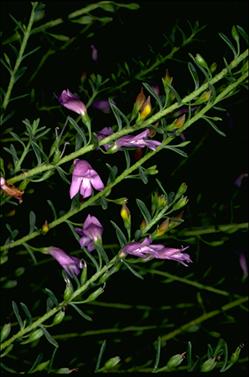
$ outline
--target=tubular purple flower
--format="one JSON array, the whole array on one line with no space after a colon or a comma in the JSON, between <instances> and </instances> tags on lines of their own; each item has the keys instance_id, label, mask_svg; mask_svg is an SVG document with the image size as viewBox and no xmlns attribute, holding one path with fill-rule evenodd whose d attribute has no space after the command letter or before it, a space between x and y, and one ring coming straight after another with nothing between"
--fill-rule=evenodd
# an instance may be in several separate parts
<instances>
[{"instance_id":1,"label":"tubular purple flower","mask_svg":"<svg viewBox=\"0 0 249 377\"><path fill-rule=\"evenodd\" d=\"M48 253L59 263L69 276L71 276L78 275L83 267L81 260L76 257L72 256L70 256L63 251L62 249L55 247L52 246L48 248Z\"/></svg>"},{"instance_id":2,"label":"tubular purple flower","mask_svg":"<svg viewBox=\"0 0 249 377\"><path fill-rule=\"evenodd\" d=\"M133 242L129 243L123 247L122 251L126 254L128 254L148 259L167 259L177 261L185 266L189 263L192 262L190 256L186 253L182 252L189 247L181 248L182 249L166 247L161 244L152 244L151 238L147 237L141 242Z\"/></svg>"},{"instance_id":3,"label":"tubular purple flower","mask_svg":"<svg viewBox=\"0 0 249 377\"><path fill-rule=\"evenodd\" d=\"M116 141L114 145L117 149L124 148L140 148L147 147L152 150L155 150L161 143L161 142L154 140L152 140L148 139L150 131L147 129L135 136L131 135L127 135L122 137L117 140Z\"/></svg>"},{"instance_id":4,"label":"tubular purple flower","mask_svg":"<svg viewBox=\"0 0 249 377\"><path fill-rule=\"evenodd\" d=\"M85 198L91 196L93 192L93 188L99 191L104 190L104 185L101 179L95 170L91 166L87 161L83 160L76 159L74 162L74 167L70 189L70 196L71 200L78 192Z\"/></svg>"},{"instance_id":5,"label":"tubular purple flower","mask_svg":"<svg viewBox=\"0 0 249 377\"><path fill-rule=\"evenodd\" d=\"M79 97L73 94L68 90L70 89L65 89L67 90L63 90L63 91L58 98L58 100L62 106L80 115L84 116L87 112L86 106L84 104L79 98Z\"/></svg>"},{"instance_id":6,"label":"tubular purple flower","mask_svg":"<svg viewBox=\"0 0 249 377\"><path fill-rule=\"evenodd\" d=\"M113 131L111 127L104 127L103 129L98 132L97 133L97 138L99 141L112 134L113 134ZM105 143L104 147L107 151L110 147L110 144L106 144Z\"/></svg>"},{"instance_id":7,"label":"tubular purple flower","mask_svg":"<svg viewBox=\"0 0 249 377\"><path fill-rule=\"evenodd\" d=\"M95 248L95 243L100 242L101 242L103 231L103 227L99 221L96 217L89 214L83 224L82 229L80 228L76 228L75 230L81 237L79 241L81 247L85 247L89 252L93 251Z\"/></svg>"}]
</instances>

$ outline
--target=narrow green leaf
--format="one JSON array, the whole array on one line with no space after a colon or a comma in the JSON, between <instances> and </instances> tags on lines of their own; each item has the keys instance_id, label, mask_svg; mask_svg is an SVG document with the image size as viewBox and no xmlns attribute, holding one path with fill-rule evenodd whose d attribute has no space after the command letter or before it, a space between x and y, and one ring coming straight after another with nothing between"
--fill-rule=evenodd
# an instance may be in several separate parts
<instances>
[{"instance_id":1,"label":"narrow green leaf","mask_svg":"<svg viewBox=\"0 0 249 377\"><path fill-rule=\"evenodd\" d=\"M236 57L237 53L232 43L228 37L224 34L223 33L219 33L219 35L228 46L232 51L235 57Z\"/></svg>"},{"instance_id":2,"label":"narrow green leaf","mask_svg":"<svg viewBox=\"0 0 249 377\"><path fill-rule=\"evenodd\" d=\"M87 143L85 133L78 125L74 120L73 118L69 117L68 118L69 123L73 126L81 138L82 138L84 145Z\"/></svg>"},{"instance_id":3,"label":"narrow green leaf","mask_svg":"<svg viewBox=\"0 0 249 377\"><path fill-rule=\"evenodd\" d=\"M161 340L160 336L159 336L156 343L156 355L153 371L155 371L158 367L160 362L161 350Z\"/></svg>"},{"instance_id":4,"label":"narrow green leaf","mask_svg":"<svg viewBox=\"0 0 249 377\"><path fill-rule=\"evenodd\" d=\"M166 149L167 149L171 150L180 155L184 157L187 157L187 154L185 152L178 148L172 145L170 146L171 145L167 145L163 147Z\"/></svg>"},{"instance_id":5,"label":"narrow green leaf","mask_svg":"<svg viewBox=\"0 0 249 377\"><path fill-rule=\"evenodd\" d=\"M42 330L48 342L54 346L56 348L60 347L59 346L56 340L55 340L44 326L40 326L40 327Z\"/></svg>"},{"instance_id":6,"label":"narrow green leaf","mask_svg":"<svg viewBox=\"0 0 249 377\"><path fill-rule=\"evenodd\" d=\"M31 210L29 214L29 233L31 233L35 230L36 226L35 227L36 220L36 216L34 212L34 211Z\"/></svg>"},{"instance_id":7,"label":"narrow green leaf","mask_svg":"<svg viewBox=\"0 0 249 377\"><path fill-rule=\"evenodd\" d=\"M22 308L27 318L29 324L33 323L32 322L32 316L28 308L25 304L21 302L20 305Z\"/></svg>"},{"instance_id":8,"label":"narrow green leaf","mask_svg":"<svg viewBox=\"0 0 249 377\"><path fill-rule=\"evenodd\" d=\"M194 82L195 86L195 90L199 88L199 79L197 71L193 64L190 61L188 64L188 68L190 72Z\"/></svg>"},{"instance_id":9,"label":"narrow green leaf","mask_svg":"<svg viewBox=\"0 0 249 377\"><path fill-rule=\"evenodd\" d=\"M48 199L47 202L49 205L52 211L54 219L55 221L57 218L57 214L54 206L52 202Z\"/></svg>"},{"instance_id":10,"label":"narrow green leaf","mask_svg":"<svg viewBox=\"0 0 249 377\"><path fill-rule=\"evenodd\" d=\"M148 209L143 201L139 199L136 199L137 206L139 207L140 211L146 222L146 223L150 223L151 221L151 215Z\"/></svg>"},{"instance_id":11,"label":"narrow green leaf","mask_svg":"<svg viewBox=\"0 0 249 377\"><path fill-rule=\"evenodd\" d=\"M112 111L116 119L118 126L118 130L121 130L122 128L122 120L124 120L126 126L129 126L129 122L127 118L124 114L116 105L112 99L109 99L109 103Z\"/></svg>"},{"instance_id":12,"label":"narrow green leaf","mask_svg":"<svg viewBox=\"0 0 249 377\"><path fill-rule=\"evenodd\" d=\"M145 88L151 95L156 101L158 103L160 110L163 108L163 105L161 101L159 96L157 95L155 91L150 85L146 83L142 83L142 84Z\"/></svg>"},{"instance_id":13,"label":"narrow green leaf","mask_svg":"<svg viewBox=\"0 0 249 377\"><path fill-rule=\"evenodd\" d=\"M121 247L123 247L126 243L127 245L127 241L126 238L124 234L117 224L113 221L111 219L111 222L114 227L116 232L117 238Z\"/></svg>"},{"instance_id":14,"label":"narrow green leaf","mask_svg":"<svg viewBox=\"0 0 249 377\"><path fill-rule=\"evenodd\" d=\"M203 118L217 133L224 137L226 137L226 134L219 129L214 123L212 120L206 117L203 117Z\"/></svg>"},{"instance_id":15,"label":"narrow green leaf","mask_svg":"<svg viewBox=\"0 0 249 377\"><path fill-rule=\"evenodd\" d=\"M48 33L47 34L55 39L60 41L65 42L69 41L71 39L67 36L62 34Z\"/></svg>"},{"instance_id":16,"label":"narrow green leaf","mask_svg":"<svg viewBox=\"0 0 249 377\"><path fill-rule=\"evenodd\" d=\"M123 259L122 258L122 263L124 263L124 264L129 270L133 275L142 280L144 279L143 277L130 266L129 263L128 263Z\"/></svg>"},{"instance_id":17,"label":"narrow green leaf","mask_svg":"<svg viewBox=\"0 0 249 377\"><path fill-rule=\"evenodd\" d=\"M52 302L54 305L55 306L59 305L58 304L58 301L55 295L50 289L46 288L45 287L44 291L50 298Z\"/></svg>"},{"instance_id":18,"label":"narrow green leaf","mask_svg":"<svg viewBox=\"0 0 249 377\"><path fill-rule=\"evenodd\" d=\"M40 364L40 362L41 362L43 358L43 354L41 353L39 353L30 369L28 370L27 374L31 374L38 364Z\"/></svg>"},{"instance_id":19,"label":"narrow green leaf","mask_svg":"<svg viewBox=\"0 0 249 377\"><path fill-rule=\"evenodd\" d=\"M69 305L73 307L78 313L81 317L89 321L92 321L92 318L86 314L85 313L84 314L82 310L77 307L78 306L72 303L69 303Z\"/></svg>"},{"instance_id":20,"label":"narrow green leaf","mask_svg":"<svg viewBox=\"0 0 249 377\"><path fill-rule=\"evenodd\" d=\"M17 319L17 321L21 329L24 327L24 324L20 315L18 307L16 303L14 302L16 301L12 301L12 305L13 311Z\"/></svg>"},{"instance_id":21,"label":"narrow green leaf","mask_svg":"<svg viewBox=\"0 0 249 377\"><path fill-rule=\"evenodd\" d=\"M101 345L97 360L95 370L95 372L98 371L98 370L100 367L101 362L103 355L104 352L106 347L106 340L104 340Z\"/></svg>"}]
</instances>

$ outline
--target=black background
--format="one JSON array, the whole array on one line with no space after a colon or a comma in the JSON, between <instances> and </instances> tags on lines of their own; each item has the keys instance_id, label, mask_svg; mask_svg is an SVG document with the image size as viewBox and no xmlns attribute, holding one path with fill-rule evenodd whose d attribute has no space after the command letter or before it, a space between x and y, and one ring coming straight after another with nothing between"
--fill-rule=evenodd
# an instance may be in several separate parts
<instances>
[{"instance_id":1,"label":"black background","mask_svg":"<svg viewBox=\"0 0 249 377\"><path fill-rule=\"evenodd\" d=\"M237 24L248 29L248 3L240 1L228 2L190 2L168 1L162 2L152 1L150 2L139 2L141 6L138 11L119 11L115 20L104 28L98 26L91 40L82 40L82 45L78 45L64 52L60 52L51 58L35 80L33 84L38 94L40 104L56 105L54 94L68 87L76 93L82 73L98 72L107 77L116 69L118 63L126 61L131 64L131 58L146 60L150 57L149 45L153 46L155 52L162 52L163 34L168 34L177 20L183 29L187 20L194 21L199 20L200 25L208 25L201 35L201 39L183 50L181 58L186 58L189 52L202 54L209 63L216 61L221 67L223 56L230 56L227 48L218 36L218 31L229 35L232 25ZM186 226L200 225L207 214L212 224L230 222L231 198L235 197L239 206L235 211L235 222L247 221L247 185L245 181L239 192L234 186L234 181L238 175L248 171L247 153L248 147L248 131L247 94L242 90L240 94L227 101L225 106L227 110L220 126L228 136L223 138L202 124L194 125L187 135L192 141L194 146L206 133L204 144L183 166L178 165L183 160L179 157L163 155L157 162L160 172L160 179L171 192L184 180L188 185L188 195L190 200L186 213ZM188 289L182 289L182 285L175 285L175 290L162 293L163 284L158 283L155 277L146 277L144 282L137 279L127 273L123 272L113 277L109 283L103 300L130 303L141 303L158 307L169 295L171 306L185 300L194 301L195 292ZM224 247L211 249L206 254L204 246L198 263L190 270L195 272L195 279L201 278L208 266L212 269L209 283L217 281L223 267L228 291L236 292L241 273L238 262L238 252L247 250L247 241L244 235L238 234L231 237ZM35 267L23 261L26 271L21 283L10 296L18 301L32 301L29 290L30 286L35 301L35 287L39 281L43 288L45 283L51 289L61 292L62 287L57 283L60 278L59 268L40 267L39 274L35 275L34 271ZM137 365L146 356L151 357L155 335L151 332L146 338L147 344L133 339L126 334L120 343L114 340L107 352L112 356L115 348L124 358L132 354L136 356ZM93 308L94 328L109 327L118 322L139 324L141 318L131 311L126 315L110 310ZM158 82L168 67L174 78L174 82L178 91L183 94L189 89L189 79L186 67L178 62L169 62L157 72L150 83ZM82 354L82 359L85 364L97 353L98 347L82 337L77 343L73 339L61 347L65 365L73 358L72 354L77 348ZM18 19L27 19L30 9L29 2L3 2L1 6L1 24L6 35L11 29L11 22L7 16L10 12ZM47 2L46 11L49 18L65 17L70 12L89 2ZM238 323L231 331L229 326L210 321L210 328L227 335L231 339L232 348L242 341L246 342L244 329ZM130 202L132 207L136 197L142 196L145 201L149 199L152 186L135 185L131 182L123 190L115 189L114 193L121 196L130 194ZM113 93L114 98L121 106L129 108L139 89L140 83L132 82L127 93ZM21 119L30 115L41 116L51 128L55 120L51 114L40 114L37 107L31 106L27 109L17 108ZM205 325L201 331L204 341L197 339L195 334L188 334L188 338L193 342L195 352L204 353L206 349L206 330ZM194 308L192 312L175 311L174 318L176 324L184 323L190 318L198 315L198 310ZM90 46L93 42L98 49L100 58L97 63L93 63L90 56ZM181 338L172 346L171 353L185 350L185 345ZM70 242L65 235L65 241L60 232L56 230L53 237L70 248ZM35 194L24 205L40 208L39 198ZM68 326L68 331L84 329L85 325L81 325L81 319L77 320ZM214 307L223 303L212 296L207 302L207 306ZM67 193L61 193L55 195L59 203L67 200ZM181 273L181 268L169 265L166 270L173 273ZM12 254L10 261L16 266L22 261L20 256L16 261ZM160 313L156 312L154 322L161 320ZM68 31L73 34L76 30L68 24ZM41 185L39 189L46 193L46 185ZM9 307L9 297L6 293L6 307ZM46 46L41 38L41 46L46 52ZM21 224L23 214L17 213ZM245 324L245 318L241 315L241 323ZM100 130L104 124L95 124ZM191 153L192 145L186 150ZM100 116L100 123L106 118ZM32 64L37 64L36 56ZM198 203L197 198L201 193L201 198ZM197 254L192 257L197 261Z\"/></svg>"}]
</instances>

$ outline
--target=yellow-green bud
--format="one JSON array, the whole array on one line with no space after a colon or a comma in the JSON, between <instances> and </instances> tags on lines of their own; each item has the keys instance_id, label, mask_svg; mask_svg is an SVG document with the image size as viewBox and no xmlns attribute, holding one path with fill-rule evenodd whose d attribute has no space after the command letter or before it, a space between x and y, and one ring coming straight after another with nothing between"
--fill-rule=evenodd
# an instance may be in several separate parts
<instances>
[{"instance_id":1,"label":"yellow-green bud","mask_svg":"<svg viewBox=\"0 0 249 377\"><path fill-rule=\"evenodd\" d=\"M110 369L114 368L118 363L119 365L120 360L121 360L119 356L115 356L117 357L110 358L106 363L105 362L104 369Z\"/></svg>"},{"instance_id":2,"label":"yellow-green bud","mask_svg":"<svg viewBox=\"0 0 249 377\"><path fill-rule=\"evenodd\" d=\"M166 70L166 74L165 75L162 79L164 86L167 86L171 84L173 80L173 77L170 76L168 70Z\"/></svg>"},{"instance_id":3,"label":"yellow-green bud","mask_svg":"<svg viewBox=\"0 0 249 377\"><path fill-rule=\"evenodd\" d=\"M93 301L104 292L104 289L101 287L99 288L94 292L90 294L86 301L87 302Z\"/></svg>"},{"instance_id":4,"label":"yellow-green bud","mask_svg":"<svg viewBox=\"0 0 249 377\"><path fill-rule=\"evenodd\" d=\"M186 352L185 354L185 352L181 354L177 354L171 357L167 363L167 367L170 369L175 368L181 364L185 357Z\"/></svg>"},{"instance_id":5,"label":"yellow-green bud","mask_svg":"<svg viewBox=\"0 0 249 377\"><path fill-rule=\"evenodd\" d=\"M230 360L232 364L233 362L233 364L237 362L239 358L240 353L243 346L244 345L239 345L241 346L238 346L233 354L232 353Z\"/></svg>"},{"instance_id":6,"label":"yellow-green bud","mask_svg":"<svg viewBox=\"0 0 249 377\"><path fill-rule=\"evenodd\" d=\"M70 299L73 293L73 288L71 283L69 281L66 286L66 288L64 292L64 300L67 301Z\"/></svg>"},{"instance_id":7,"label":"yellow-green bud","mask_svg":"<svg viewBox=\"0 0 249 377\"><path fill-rule=\"evenodd\" d=\"M45 220L44 224L42 226L42 234L46 234L49 230L49 226L47 220Z\"/></svg>"},{"instance_id":8,"label":"yellow-green bud","mask_svg":"<svg viewBox=\"0 0 249 377\"><path fill-rule=\"evenodd\" d=\"M62 310L61 311L57 313L54 317L53 321L53 325L56 325L62 322L65 316L65 312L66 311Z\"/></svg>"},{"instance_id":9,"label":"yellow-green bud","mask_svg":"<svg viewBox=\"0 0 249 377\"><path fill-rule=\"evenodd\" d=\"M30 334L29 338L28 339L27 344L28 342L32 342L36 340L37 340L42 337L44 333L43 333L42 329L38 329L36 330Z\"/></svg>"},{"instance_id":10,"label":"yellow-green bud","mask_svg":"<svg viewBox=\"0 0 249 377\"><path fill-rule=\"evenodd\" d=\"M201 104L206 102L210 99L211 95L211 90L206 90L208 91L203 92L201 96L196 100L195 104Z\"/></svg>"},{"instance_id":11,"label":"yellow-green bud","mask_svg":"<svg viewBox=\"0 0 249 377\"><path fill-rule=\"evenodd\" d=\"M173 208L175 209L173 210L177 210L179 209L186 205L188 202L188 198L185 196L184 196L180 198L176 203Z\"/></svg>"},{"instance_id":12,"label":"yellow-green bud","mask_svg":"<svg viewBox=\"0 0 249 377\"><path fill-rule=\"evenodd\" d=\"M239 35L237 29L235 25L232 26L232 32L231 30L232 36L236 41L237 43L239 40Z\"/></svg>"},{"instance_id":13,"label":"yellow-green bud","mask_svg":"<svg viewBox=\"0 0 249 377\"><path fill-rule=\"evenodd\" d=\"M124 222L124 224L126 228L130 227L131 221L131 217L130 212L127 206L125 205L127 204L123 204L121 209L120 214Z\"/></svg>"},{"instance_id":14,"label":"yellow-green bud","mask_svg":"<svg viewBox=\"0 0 249 377\"><path fill-rule=\"evenodd\" d=\"M207 68L208 66L206 62L202 56L198 53L197 53L195 57L196 62L201 66L204 68Z\"/></svg>"},{"instance_id":15,"label":"yellow-green bud","mask_svg":"<svg viewBox=\"0 0 249 377\"><path fill-rule=\"evenodd\" d=\"M214 357L212 358L210 358L204 362L201 366L200 370L202 371L200 372L209 372L214 369L217 363L216 358Z\"/></svg>"},{"instance_id":16,"label":"yellow-green bud","mask_svg":"<svg viewBox=\"0 0 249 377\"><path fill-rule=\"evenodd\" d=\"M11 329L11 323L7 323L5 324L4 324L1 330L0 338L1 342L7 338L10 333Z\"/></svg>"}]
</instances>

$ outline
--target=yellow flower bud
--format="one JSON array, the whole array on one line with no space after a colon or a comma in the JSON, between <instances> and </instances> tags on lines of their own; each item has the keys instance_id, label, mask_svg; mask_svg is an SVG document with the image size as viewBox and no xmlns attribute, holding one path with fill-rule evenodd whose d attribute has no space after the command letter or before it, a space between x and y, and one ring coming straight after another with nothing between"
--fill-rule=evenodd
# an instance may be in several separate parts
<instances>
[{"instance_id":1,"label":"yellow flower bud","mask_svg":"<svg viewBox=\"0 0 249 377\"><path fill-rule=\"evenodd\" d=\"M46 234L49 230L49 226L47 220L45 220L44 224L42 226L42 234Z\"/></svg>"},{"instance_id":2,"label":"yellow flower bud","mask_svg":"<svg viewBox=\"0 0 249 377\"><path fill-rule=\"evenodd\" d=\"M151 112L152 110L150 98L150 96L148 96L148 97L145 102L144 102L142 107L141 110L140 115L140 119L144 120Z\"/></svg>"},{"instance_id":3,"label":"yellow flower bud","mask_svg":"<svg viewBox=\"0 0 249 377\"><path fill-rule=\"evenodd\" d=\"M171 84L173 80L173 77L170 76L168 70L166 70L166 72L165 76L162 80L164 85L166 86Z\"/></svg>"},{"instance_id":4,"label":"yellow flower bud","mask_svg":"<svg viewBox=\"0 0 249 377\"><path fill-rule=\"evenodd\" d=\"M134 106L134 109L137 111L139 111L143 105L146 99L145 95L144 94L143 89L142 87L137 97L136 98Z\"/></svg>"},{"instance_id":5,"label":"yellow flower bud","mask_svg":"<svg viewBox=\"0 0 249 377\"><path fill-rule=\"evenodd\" d=\"M127 206L125 205L127 204L123 204L120 212L122 218L124 222L126 222L130 220L130 212Z\"/></svg>"},{"instance_id":6,"label":"yellow flower bud","mask_svg":"<svg viewBox=\"0 0 249 377\"><path fill-rule=\"evenodd\" d=\"M167 219L161 223L156 230L153 235L153 237L160 237L164 235L168 229L169 227L169 219Z\"/></svg>"}]
</instances>

